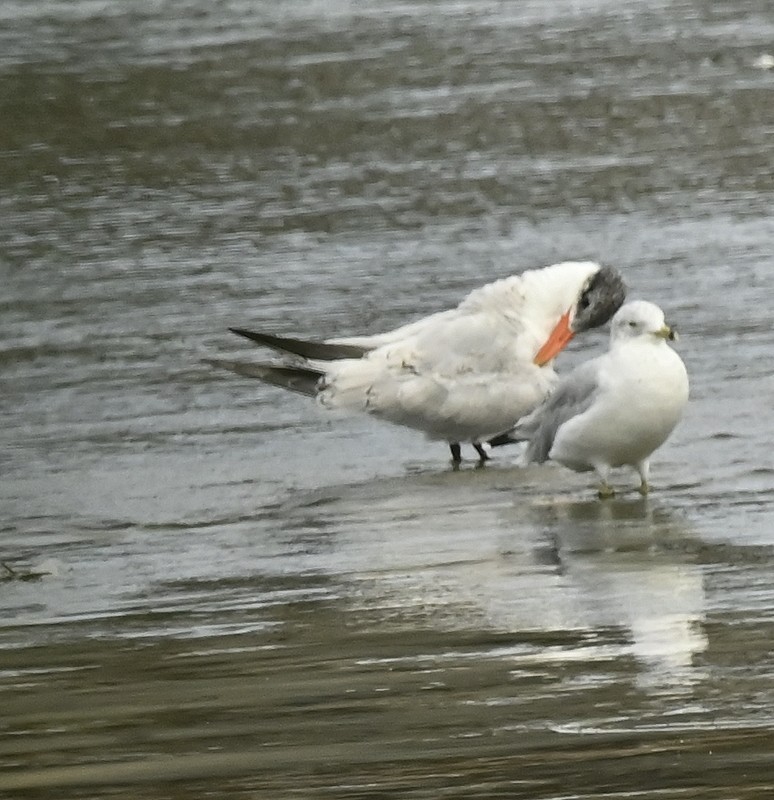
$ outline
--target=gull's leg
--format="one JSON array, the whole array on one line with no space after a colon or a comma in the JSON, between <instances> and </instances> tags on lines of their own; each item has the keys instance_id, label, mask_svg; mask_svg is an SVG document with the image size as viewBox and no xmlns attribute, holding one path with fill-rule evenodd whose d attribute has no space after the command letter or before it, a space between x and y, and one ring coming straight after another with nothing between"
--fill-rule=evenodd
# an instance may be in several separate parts
<instances>
[{"instance_id":1,"label":"gull's leg","mask_svg":"<svg viewBox=\"0 0 774 800\"><path fill-rule=\"evenodd\" d=\"M599 499L605 499L613 497L615 495L615 491L609 483L609 478L610 468L607 464L599 463L594 465L594 468L600 480L598 491Z\"/></svg>"},{"instance_id":2,"label":"gull's leg","mask_svg":"<svg viewBox=\"0 0 774 800\"><path fill-rule=\"evenodd\" d=\"M479 466L483 466L490 458L490 457L485 450L481 444L477 442L472 442L472 444L479 456Z\"/></svg>"},{"instance_id":3,"label":"gull's leg","mask_svg":"<svg viewBox=\"0 0 774 800\"><path fill-rule=\"evenodd\" d=\"M600 499L607 499L611 498L615 496L615 489L605 482L601 482L598 488L598 495Z\"/></svg>"},{"instance_id":4,"label":"gull's leg","mask_svg":"<svg viewBox=\"0 0 774 800\"><path fill-rule=\"evenodd\" d=\"M449 445L451 453L452 459L452 463L453 469L458 470L462 459L461 456L461 447L459 443L455 442L451 442Z\"/></svg>"},{"instance_id":5,"label":"gull's leg","mask_svg":"<svg viewBox=\"0 0 774 800\"><path fill-rule=\"evenodd\" d=\"M649 494L649 485L648 481L649 473L649 459L644 459L635 466L641 479L641 483L638 490L643 496Z\"/></svg>"}]
</instances>

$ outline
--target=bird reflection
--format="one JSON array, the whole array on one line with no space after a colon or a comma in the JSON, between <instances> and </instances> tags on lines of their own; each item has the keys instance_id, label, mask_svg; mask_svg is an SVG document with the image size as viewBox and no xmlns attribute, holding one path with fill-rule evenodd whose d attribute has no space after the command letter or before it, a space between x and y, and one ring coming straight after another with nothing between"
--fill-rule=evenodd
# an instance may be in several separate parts
<instances>
[{"instance_id":1,"label":"bird reflection","mask_svg":"<svg viewBox=\"0 0 774 800\"><path fill-rule=\"evenodd\" d=\"M656 563L647 568L642 565L610 565L618 568L606 570L577 568L575 574L579 586L583 587L594 608L592 614L598 621L605 616L601 600L603 596L606 609L616 609L610 621L629 629L631 643L630 652L644 668L638 679L644 685L666 683L691 685L702 676L701 671L693 669L695 657L707 648L707 638L703 628L705 601L701 572L697 568L671 563Z\"/></svg>"},{"instance_id":2,"label":"bird reflection","mask_svg":"<svg viewBox=\"0 0 774 800\"><path fill-rule=\"evenodd\" d=\"M553 567L561 582L551 592L550 606L564 609L566 624L597 629L620 628L627 632L628 652L643 667L638 680L644 685L667 679L671 684L692 683L701 676L693 667L695 656L707 648L707 640L703 627L706 604L702 571L679 555L691 537L685 523L649 498L638 497L598 504L595 500L545 501L530 505L528 516L543 542L534 547L535 563Z\"/></svg>"},{"instance_id":3,"label":"bird reflection","mask_svg":"<svg viewBox=\"0 0 774 800\"><path fill-rule=\"evenodd\" d=\"M550 659L594 657L586 648L596 640L610 657L632 663L639 686L689 687L702 676L694 661L708 644L703 628L706 604L701 568L685 554L694 538L685 521L648 497L620 497L601 504L595 497L576 499L559 496L505 493L487 477L476 492L434 477L429 485L413 477L397 486L395 480L342 490L325 510L330 532L328 569L346 578L354 608L393 622L398 618L442 631L485 630L530 635L570 632L563 650L551 649ZM318 552L315 563L319 569L323 554Z\"/></svg>"}]
</instances>

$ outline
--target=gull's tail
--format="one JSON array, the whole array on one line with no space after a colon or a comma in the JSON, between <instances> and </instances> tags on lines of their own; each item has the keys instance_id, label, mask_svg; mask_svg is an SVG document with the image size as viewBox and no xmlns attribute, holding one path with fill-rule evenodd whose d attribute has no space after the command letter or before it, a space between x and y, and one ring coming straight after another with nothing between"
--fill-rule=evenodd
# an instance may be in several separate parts
<instances>
[{"instance_id":1,"label":"gull's tail","mask_svg":"<svg viewBox=\"0 0 774 800\"><path fill-rule=\"evenodd\" d=\"M492 448L523 442L525 439L516 435L514 431L510 431L495 436L486 441Z\"/></svg>"},{"instance_id":2,"label":"gull's tail","mask_svg":"<svg viewBox=\"0 0 774 800\"><path fill-rule=\"evenodd\" d=\"M532 440L536 430L536 426L533 412L521 418L514 427L507 431L497 435L487 440L487 442L492 448L497 447L521 443Z\"/></svg>"},{"instance_id":3,"label":"gull's tail","mask_svg":"<svg viewBox=\"0 0 774 800\"><path fill-rule=\"evenodd\" d=\"M305 340L251 331L241 328L230 327L229 330L256 343L273 349L283 353L288 353L299 356L305 359L328 361L342 359L360 358L368 352L369 348L357 345L332 343L321 341Z\"/></svg>"},{"instance_id":4,"label":"gull's tail","mask_svg":"<svg viewBox=\"0 0 774 800\"><path fill-rule=\"evenodd\" d=\"M264 363L254 363L215 359L203 359L205 363L217 368L222 368L247 377L257 378L266 383L270 384L314 398L318 392L323 372L309 367Z\"/></svg>"}]
</instances>

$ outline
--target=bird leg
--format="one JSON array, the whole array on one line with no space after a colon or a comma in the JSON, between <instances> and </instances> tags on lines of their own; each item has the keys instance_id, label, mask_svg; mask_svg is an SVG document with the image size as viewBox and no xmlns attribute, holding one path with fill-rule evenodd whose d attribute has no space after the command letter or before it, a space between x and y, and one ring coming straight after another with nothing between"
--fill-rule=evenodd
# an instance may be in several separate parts
<instances>
[{"instance_id":1,"label":"bird leg","mask_svg":"<svg viewBox=\"0 0 774 800\"><path fill-rule=\"evenodd\" d=\"M610 470L609 466L606 464L599 463L594 465L595 470L600 480L600 484L598 490L599 499L605 499L613 497L615 495L615 491L608 481Z\"/></svg>"},{"instance_id":2,"label":"bird leg","mask_svg":"<svg viewBox=\"0 0 774 800\"><path fill-rule=\"evenodd\" d=\"M605 480L598 486L598 495L600 499L607 499L611 498L615 496L615 492L614 488L609 485Z\"/></svg>"},{"instance_id":3,"label":"bird leg","mask_svg":"<svg viewBox=\"0 0 774 800\"><path fill-rule=\"evenodd\" d=\"M479 456L479 466L483 466L490 458L490 457L485 450L481 444L477 442L473 442L472 444Z\"/></svg>"},{"instance_id":4,"label":"bird leg","mask_svg":"<svg viewBox=\"0 0 774 800\"><path fill-rule=\"evenodd\" d=\"M641 483L638 489L641 495L646 496L649 492L649 485L648 481L649 471L649 460L645 459L637 464L636 467L638 473L641 479Z\"/></svg>"},{"instance_id":5,"label":"bird leg","mask_svg":"<svg viewBox=\"0 0 774 800\"><path fill-rule=\"evenodd\" d=\"M462 460L461 455L461 448L460 444L456 442L451 442L453 443L449 443L452 459L452 465L454 470L460 469L458 468Z\"/></svg>"}]
</instances>

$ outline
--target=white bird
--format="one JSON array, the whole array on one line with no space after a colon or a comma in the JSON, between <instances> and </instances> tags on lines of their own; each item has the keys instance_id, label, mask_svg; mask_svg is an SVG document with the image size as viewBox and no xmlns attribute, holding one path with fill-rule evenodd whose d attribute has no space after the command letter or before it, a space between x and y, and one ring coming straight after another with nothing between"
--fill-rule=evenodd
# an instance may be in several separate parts
<instances>
[{"instance_id":1,"label":"white bird","mask_svg":"<svg viewBox=\"0 0 774 800\"><path fill-rule=\"evenodd\" d=\"M634 301L623 305L613 318L608 353L580 365L561 380L546 401L518 424L508 437L510 441L528 441L525 461L542 463L550 459L578 472L595 470L601 482L599 493L603 498L615 493L608 482L613 467L632 466L640 473L640 493L648 493L649 460L652 453L664 443L679 421L688 400L689 384L686 369L680 357L667 343L676 337L659 307L646 301Z\"/></svg>"},{"instance_id":2,"label":"white bird","mask_svg":"<svg viewBox=\"0 0 774 800\"><path fill-rule=\"evenodd\" d=\"M480 442L509 429L542 401L557 380L550 363L576 333L604 324L623 303L626 289L618 271L592 262L565 262L498 280L472 291L456 308L436 313L383 334L308 341L234 328L233 332L286 354L284 362L252 363L209 359L207 363L314 397L325 408L365 412L381 419L424 432L429 439L448 442L455 467L461 460L460 442L472 442L482 461L488 457Z\"/></svg>"}]
</instances>

